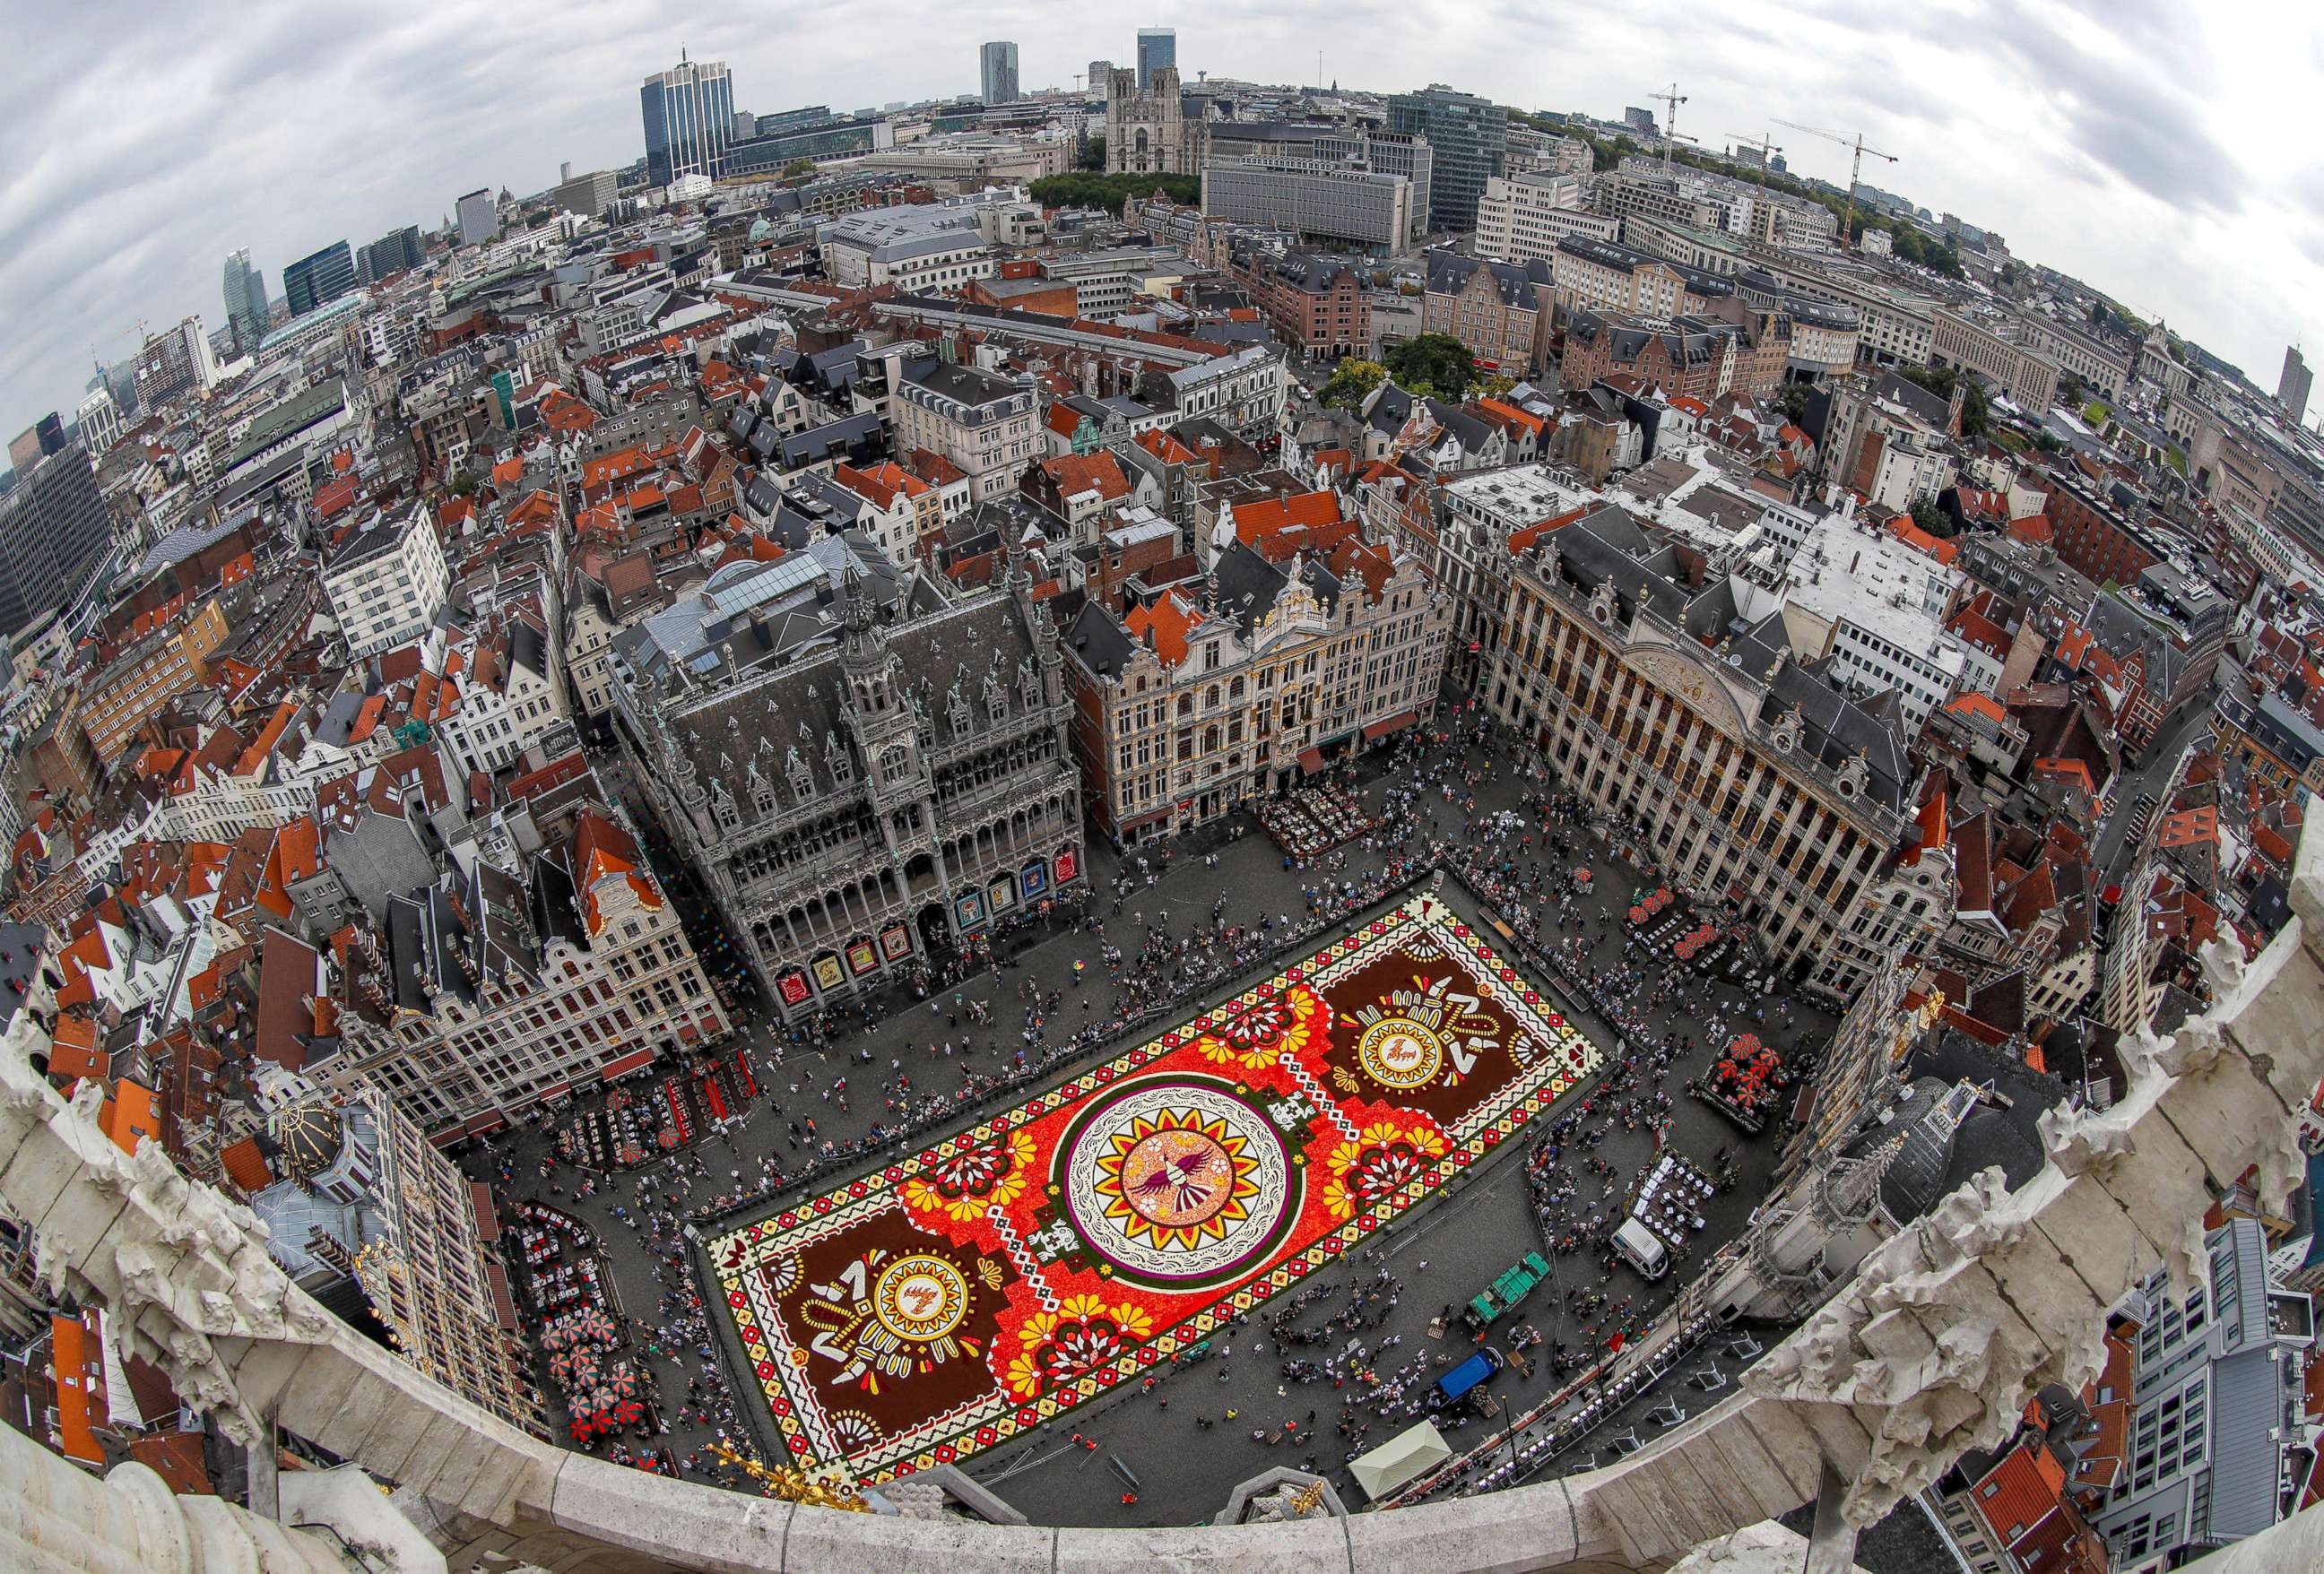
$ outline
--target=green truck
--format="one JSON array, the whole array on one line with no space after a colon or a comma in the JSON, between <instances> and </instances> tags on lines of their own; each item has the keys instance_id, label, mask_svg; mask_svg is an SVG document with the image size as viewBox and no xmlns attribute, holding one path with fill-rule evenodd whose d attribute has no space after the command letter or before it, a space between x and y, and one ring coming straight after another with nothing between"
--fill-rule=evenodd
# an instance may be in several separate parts
<instances>
[{"instance_id":1,"label":"green truck","mask_svg":"<svg viewBox=\"0 0 2324 1574\"><path fill-rule=\"evenodd\" d=\"M1462 1321L1477 1334L1516 1308L1534 1287L1551 1274L1548 1263L1536 1252L1528 1252L1522 1260L1497 1277L1486 1290L1469 1302Z\"/></svg>"}]
</instances>

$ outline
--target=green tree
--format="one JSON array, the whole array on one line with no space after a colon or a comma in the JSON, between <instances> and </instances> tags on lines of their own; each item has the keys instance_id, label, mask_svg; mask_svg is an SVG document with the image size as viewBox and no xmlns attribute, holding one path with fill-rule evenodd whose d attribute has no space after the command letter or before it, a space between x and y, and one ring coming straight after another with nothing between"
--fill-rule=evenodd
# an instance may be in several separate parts
<instances>
[{"instance_id":1,"label":"green tree","mask_svg":"<svg viewBox=\"0 0 2324 1574\"><path fill-rule=\"evenodd\" d=\"M1376 361L1351 358L1342 361L1319 391L1319 398L1324 405L1351 407L1358 404L1386 379L1386 366Z\"/></svg>"},{"instance_id":2,"label":"green tree","mask_svg":"<svg viewBox=\"0 0 2324 1574\"><path fill-rule=\"evenodd\" d=\"M1078 168L1085 171L1103 172L1106 166L1107 139L1102 135L1088 138Z\"/></svg>"},{"instance_id":3,"label":"green tree","mask_svg":"<svg viewBox=\"0 0 2324 1574\"><path fill-rule=\"evenodd\" d=\"M791 161L783 167L779 177L781 180L789 181L803 179L812 176L816 167L811 159L798 158Z\"/></svg>"},{"instance_id":4,"label":"green tree","mask_svg":"<svg viewBox=\"0 0 2324 1574\"><path fill-rule=\"evenodd\" d=\"M1980 384L1973 378L1968 382L1964 400L1961 424L1964 436L1985 437L1992 428L1987 397Z\"/></svg>"},{"instance_id":5,"label":"green tree","mask_svg":"<svg viewBox=\"0 0 2324 1574\"><path fill-rule=\"evenodd\" d=\"M1951 519L1937 503L1933 498L1924 497L1914 502L1911 511L1915 525L1929 535L1941 538L1950 538L1954 532Z\"/></svg>"},{"instance_id":6,"label":"green tree","mask_svg":"<svg viewBox=\"0 0 2324 1574\"><path fill-rule=\"evenodd\" d=\"M1093 207L1118 213L1128 200L1148 196L1158 189L1173 202L1189 206L1200 200L1200 179L1193 176L1164 174L1097 174L1085 171L1074 171L1034 180L1029 189L1032 200L1048 207Z\"/></svg>"},{"instance_id":7,"label":"green tree","mask_svg":"<svg viewBox=\"0 0 2324 1574\"><path fill-rule=\"evenodd\" d=\"M464 470L455 476L448 488L456 496L466 497L473 494L477 489L477 483L473 474Z\"/></svg>"},{"instance_id":8,"label":"green tree","mask_svg":"<svg viewBox=\"0 0 2324 1574\"><path fill-rule=\"evenodd\" d=\"M1516 386L1516 379L1510 374L1497 373L1484 378L1477 391L1482 398L1498 398Z\"/></svg>"},{"instance_id":9,"label":"green tree","mask_svg":"<svg viewBox=\"0 0 2324 1574\"><path fill-rule=\"evenodd\" d=\"M1385 359L1386 368L1400 387L1416 394L1431 394L1447 400L1460 400L1478 380L1472 354L1458 338L1443 333L1424 333L1402 343L1388 352Z\"/></svg>"},{"instance_id":10,"label":"green tree","mask_svg":"<svg viewBox=\"0 0 2324 1574\"><path fill-rule=\"evenodd\" d=\"M1784 385L1775 396L1775 404L1789 422L1796 423L1804 419L1810 393L1809 384L1798 382L1790 382Z\"/></svg>"},{"instance_id":11,"label":"green tree","mask_svg":"<svg viewBox=\"0 0 2324 1574\"><path fill-rule=\"evenodd\" d=\"M2057 398L2059 404L2070 409L2078 407L2082 404L2083 388L2079 377L2068 372L2061 376Z\"/></svg>"}]
</instances>

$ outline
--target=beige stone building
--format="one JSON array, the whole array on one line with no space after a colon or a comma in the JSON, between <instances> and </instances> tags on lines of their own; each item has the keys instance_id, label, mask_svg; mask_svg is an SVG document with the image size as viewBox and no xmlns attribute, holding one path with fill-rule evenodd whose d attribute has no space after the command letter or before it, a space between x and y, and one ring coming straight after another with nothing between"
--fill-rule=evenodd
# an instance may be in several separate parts
<instances>
[{"instance_id":1,"label":"beige stone building","mask_svg":"<svg viewBox=\"0 0 2324 1574\"><path fill-rule=\"evenodd\" d=\"M731 1026L672 909L628 832L604 810L584 805L562 837L549 843L529 817L494 825L477 843L471 867L387 903L384 922L360 922L335 940L342 1044L332 1054L309 1058L305 1071L328 1091L375 1081L437 1141L496 1130L539 1104L723 1036Z\"/></svg>"},{"instance_id":2,"label":"beige stone building","mask_svg":"<svg viewBox=\"0 0 2324 1574\"><path fill-rule=\"evenodd\" d=\"M1756 619L1743 634L1729 631L1743 613L1730 582L1695 571L1611 505L1554 529L1517 534L1501 643L1480 686L1492 712L1532 739L1548 764L1585 802L1642 825L1646 848L1674 883L1705 898L1733 903L1753 922L1772 959L1818 995L1842 1001L1854 996L1949 916L1950 894L1941 859L1900 862L1899 853L1917 847L1914 770L1895 725L1794 660L1779 608Z\"/></svg>"},{"instance_id":3,"label":"beige stone building","mask_svg":"<svg viewBox=\"0 0 2324 1574\"><path fill-rule=\"evenodd\" d=\"M979 369L936 359L923 358L906 363L890 403L898 451L925 449L942 456L967 476L972 502L1014 490L1020 473L1044 452L1039 428L1039 399L1031 388Z\"/></svg>"},{"instance_id":4,"label":"beige stone building","mask_svg":"<svg viewBox=\"0 0 2324 1574\"><path fill-rule=\"evenodd\" d=\"M109 763L124 750L138 728L175 697L204 680L209 657L224 643L229 631L221 597L211 596L163 626L134 640L84 680L80 724L97 759Z\"/></svg>"},{"instance_id":5,"label":"beige stone building","mask_svg":"<svg viewBox=\"0 0 2324 1574\"><path fill-rule=\"evenodd\" d=\"M1441 250L1428 253L1422 329L1459 338L1482 368L1520 374L1547 363L1553 309L1553 278L1550 265L1537 258L1525 263L1483 261Z\"/></svg>"},{"instance_id":6,"label":"beige stone building","mask_svg":"<svg viewBox=\"0 0 2324 1574\"><path fill-rule=\"evenodd\" d=\"M252 1193L252 1208L269 1229L268 1251L297 1284L343 1314L367 1310L404 1360L503 1420L539 1434L543 1424L537 1398L516 1359L514 1309L503 1270L485 1256L477 1197L458 1167L437 1151L380 1088L366 1086L333 1100L307 1091L274 1112L264 1141L247 1137L220 1155L229 1178Z\"/></svg>"},{"instance_id":7,"label":"beige stone building","mask_svg":"<svg viewBox=\"0 0 2324 1574\"><path fill-rule=\"evenodd\" d=\"M1290 550L1281 536L1264 543L1280 560L1241 540L1220 554L1206 582L1169 591L1120 620L1095 602L1084 605L1065 644L1074 751L1095 821L1122 845L1169 835L1230 813L1235 805L1286 786L1432 714L1447 649L1452 608L1412 555L1346 538L1326 552Z\"/></svg>"}]
</instances>

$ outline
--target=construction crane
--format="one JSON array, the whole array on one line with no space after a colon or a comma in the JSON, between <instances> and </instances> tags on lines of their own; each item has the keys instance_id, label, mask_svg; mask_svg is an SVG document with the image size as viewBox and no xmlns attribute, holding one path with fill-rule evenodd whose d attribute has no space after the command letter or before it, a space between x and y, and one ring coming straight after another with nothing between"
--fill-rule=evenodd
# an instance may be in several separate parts
<instances>
[{"instance_id":1,"label":"construction crane","mask_svg":"<svg viewBox=\"0 0 2324 1574\"><path fill-rule=\"evenodd\" d=\"M1727 134L1733 140L1736 150L1739 151L1746 148L1755 149L1760 154L1760 164L1763 169L1769 167L1773 155L1783 152L1782 146L1773 143L1771 134L1751 139L1731 132Z\"/></svg>"},{"instance_id":2,"label":"construction crane","mask_svg":"<svg viewBox=\"0 0 2324 1574\"><path fill-rule=\"evenodd\" d=\"M1843 250L1853 244L1853 222L1862 157L1867 153L1891 162L1898 161L1898 157L1868 146L1861 133L1850 135L1777 118L1775 123L1784 124L1792 129L1805 132L1853 149L1848 201L1840 237Z\"/></svg>"},{"instance_id":3,"label":"construction crane","mask_svg":"<svg viewBox=\"0 0 2324 1574\"><path fill-rule=\"evenodd\" d=\"M1674 81L1666 93L1646 95L1651 99L1665 104L1664 132L1665 163L1671 162L1672 144L1679 139L1675 130L1675 113L1677 106L1689 101L1687 96L1678 94Z\"/></svg>"}]
</instances>

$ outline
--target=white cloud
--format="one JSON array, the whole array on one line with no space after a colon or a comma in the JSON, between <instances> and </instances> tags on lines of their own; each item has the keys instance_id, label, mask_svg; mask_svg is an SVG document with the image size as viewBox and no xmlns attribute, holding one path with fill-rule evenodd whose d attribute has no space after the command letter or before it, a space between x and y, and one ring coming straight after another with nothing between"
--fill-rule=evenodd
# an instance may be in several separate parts
<instances>
[{"instance_id":1,"label":"white cloud","mask_svg":"<svg viewBox=\"0 0 2324 1574\"><path fill-rule=\"evenodd\" d=\"M194 311L217 327L222 257L247 244L278 292L282 263L341 237L358 246L407 222L431 226L476 183L536 191L569 159L579 169L626 162L639 153L636 84L678 51L730 61L740 106L766 112L820 101L843 108L973 89L981 41L1019 39L1027 85L1066 84L1093 58L1132 59L1135 18L1060 30L1054 7L785 4L711 14L668 3L355 4L324 9L213 3L162 8L51 7L37 28L14 28L0 77L16 158L0 179L1 430L77 401L91 353L119 360L140 318L158 327ZM2269 385L2283 343L2324 324L2324 170L2310 130L2324 77L2324 32L2313 5L2182 6L2149 0L2082 0L2037 10L1999 0L1950 0L1906 11L1870 5L1545 6L1524 0L1223 4L1201 0L1174 12L1183 69L1268 80L1323 78L1385 91L1440 80L1523 106L1616 114L1674 80L1689 97L1678 126L1716 144L1784 118L1865 133L1903 161L1867 166L1867 179L2006 235L2017 254L2067 270L2191 335ZM1845 180L1841 149L1776 128L1795 170Z\"/></svg>"}]
</instances>

